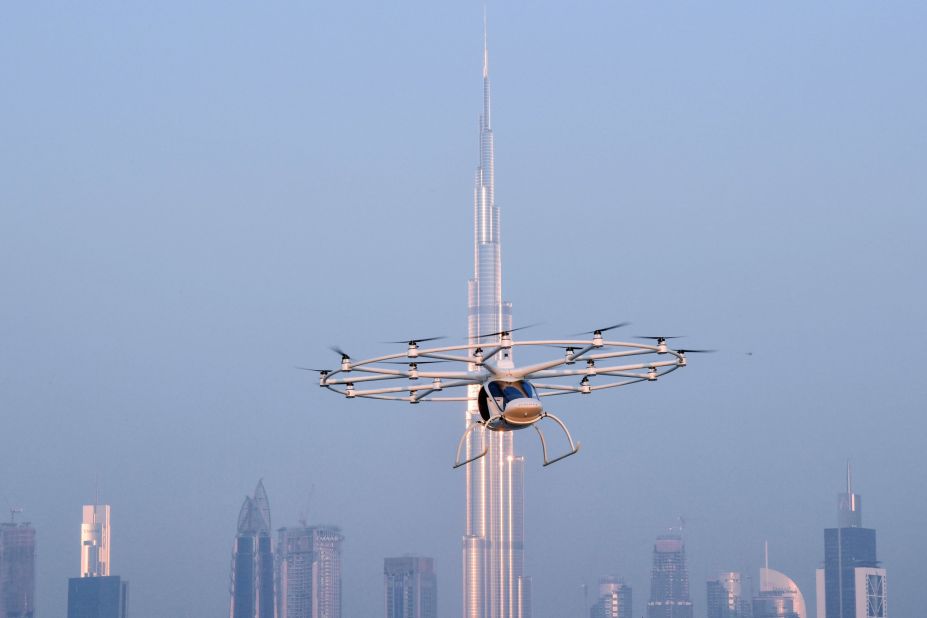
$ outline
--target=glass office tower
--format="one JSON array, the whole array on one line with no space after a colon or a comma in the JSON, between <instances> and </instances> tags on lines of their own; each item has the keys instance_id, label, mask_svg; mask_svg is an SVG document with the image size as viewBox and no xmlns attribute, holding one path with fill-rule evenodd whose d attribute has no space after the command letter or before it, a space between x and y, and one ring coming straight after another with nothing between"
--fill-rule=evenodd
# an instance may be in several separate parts
<instances>
[{"instance_id":1,"label":"glass office tower","mask_svg":"<svg viewBox=\"0 0 927 618\"><path fill-rule=\"evenodd\" d=\"M434 562L432 558L410 556L394 558L386 558L384 562L385 618L437 618L437 581L434 569Z\"/></svg>"},{"instance_id":2,"label":"glass office tower","mask_svg":"<svg viewBox=\"0 0 927 618\"><path fill-rule=\"evenodd\" d=\"M124 581L118 576L95 576L89 577L70 578L68 584L68 605L67 618L128 618L128 582Z\"/></svg>"}]
</instances>

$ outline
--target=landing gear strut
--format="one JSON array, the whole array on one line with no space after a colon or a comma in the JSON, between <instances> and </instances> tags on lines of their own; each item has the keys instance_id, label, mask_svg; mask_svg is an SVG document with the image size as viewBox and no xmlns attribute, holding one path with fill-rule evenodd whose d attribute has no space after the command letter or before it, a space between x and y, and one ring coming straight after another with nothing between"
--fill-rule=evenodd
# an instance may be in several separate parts
<instances>
[{"instance_id":1,"label":"landing gear strut","mask_svg":"<svg viewBox=\"0 0 927 618\"><path fill-rule=\"evenodd\" d=\"M559 418L552 414L544 412L538 421L533 425L539 436L542 448L543 462L544 467L562 460L579 452L581 445L574 441L569 431L565 425ZM455 469L473 462L483 457L488 453L489 445L486 435L487 429L487 421L474 421L465 431L458 443L455 460L453 467ZM569 449L567 453L549 459L546 439L539 426L539 422L545 418L549 418L559 426L564 433L569 444ZM461 460L461 452L465 445L467 437L478 430L480 437L480 442L483 448L479 453L465 460Z\"/></svg>"}]
</instances>

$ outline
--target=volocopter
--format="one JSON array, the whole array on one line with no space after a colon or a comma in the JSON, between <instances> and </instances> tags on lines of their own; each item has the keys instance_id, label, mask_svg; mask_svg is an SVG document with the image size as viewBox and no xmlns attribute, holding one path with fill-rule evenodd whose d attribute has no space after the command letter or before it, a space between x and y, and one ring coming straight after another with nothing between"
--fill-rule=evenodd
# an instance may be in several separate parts
<instances>
[{"instance_id":1,"label":"volocopter","mask_svg":"<svg viewBox=\"0 0 927 618\"><path fill-rule=\"evenodd\" d=\"M483 438L481 451L472 457L461 459L461 451L469 434L474 431L508 432L534 427L540 439L544 467L578 453L581 444L574 441L565 423L545 406L546 398L575 394L588 394L641 382L652 382L688 364L686 353L709 352L713 350L672 349L666 345L671 336L637 337L654 343L605 340L604 333L628 324L620 323L576 335L586 338L516 341L512 335L518 328L481 335L478 340L491 342L423 348L419 345L444 337L418 338L406 342L406 351L356 361L338 347L331 348L342 357L340 368L320 371L319 385L346 397L421 403L477 401L480 419L466 429L458 444L454 469L472 462L488 454L488 441ZM548 348L552 346L565 350L558 358L521 366L514 365L512 350L518 347ZM564 454L550 456L546 439L539 425L547 418L564 432L569 448ZM458 363L466 366L453 372L423 366L438 363ZM455 394L454 389L465 389L479 384L478 394Z\"/></svg>"}]
</instances>

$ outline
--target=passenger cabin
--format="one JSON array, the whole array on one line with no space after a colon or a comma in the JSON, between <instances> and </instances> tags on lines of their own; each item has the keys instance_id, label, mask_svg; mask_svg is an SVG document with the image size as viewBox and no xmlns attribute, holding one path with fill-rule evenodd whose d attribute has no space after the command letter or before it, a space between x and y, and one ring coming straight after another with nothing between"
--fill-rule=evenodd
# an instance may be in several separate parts
<instances>
[{"instance_id":1,"label":"passenger cabin","mask_svg":"<svg viewBox=\"0 0 927 618\"><path fill-rule=\"evenodd\" d=\"M529 381L521 380L509 382L495 380L489 382L481 389L478 400L478 405L481 417L485 422L496 416L504 415L507 406L513 401L525 399L533 399L539 402L537 392Z\"/></svg>"}]
</instances>

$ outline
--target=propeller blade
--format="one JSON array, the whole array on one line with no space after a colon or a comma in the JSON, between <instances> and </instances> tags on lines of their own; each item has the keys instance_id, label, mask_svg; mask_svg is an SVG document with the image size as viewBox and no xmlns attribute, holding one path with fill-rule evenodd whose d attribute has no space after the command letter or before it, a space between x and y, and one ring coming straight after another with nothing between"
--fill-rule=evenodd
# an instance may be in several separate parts
<instances>
[{"instance_id":1,"label":"propeller blade","mask_svg":"<svg viewBox=\"0 0 927 618\"><path fill-rule=\"evenodd\" d=\"M404 344L421 343L431 341L439 340L448 338L445 336L437 336L435 337L422 338L418 338L396 341L387 341L381 343L392 344Z\"/></svg>"},{"instance_id":2,"label":"propeller blade","mask_svg":"<svg viewBox=\"0 0 927 618\"><path fill-rule=\"evenodd\" d=\"M713 349L679 349L675 352L677 352L685 354L690 353L714 353L719 350Z\"/></svg>"},{"instance_id":3,"label":"propeller blade","mask_svg":"<svg viewBox=\"0 0 927 618\"><path fill-rule=\"evenodd\" d=\"M583 332L569 335L570 336L594 335L596 332L603 333L610 330L627 326L632 323L626 321L612 325L601 328L597 328L592 331Z\"/></svg>"},{"instance_id":4,"label":"propeller blade","mask_svg":"<svg viewBox=\"0 0 927 618\"><path fill-rule=\"evenodd\" d=\"M519 327L481 335L478 336L477 339L481 339L501 335L507 333L511 333L526 329L535 327L540 325L540 323L535 323L526 325Z\"/></svg>"},{"instance_id":5,"label":"propeller blade","mask_svg":"<svg viewBox=\"0 0 927 618\"><path fill-rule=\"evenodd\" d=\"M329 369L322 369L310 368L299 366L294 366L296 369L321 373L330 373L333 371Z\"/></svg>"},{"instance_id":6,"label":"propeller blade","mask_svg":"<svg viewBox=\"0 0 927 618\"><path fill-rule=\"evenodd\" d=\"M329 346L329 349L338 354L344 358L350 358L350 356L345 352L337 346L332 345L334 346Z\"/></svg>"},{"instance_id":7,"label":"propeller blade","mask_svg":"<svg viewBox=\"0 0 927 618\"><path fill-rule=\"evenodd\" d=\"M643 339L659 340L662 339L667 340L681 338L684 336L635 336L636 338Z\"/></svg>"}]
</instances>

